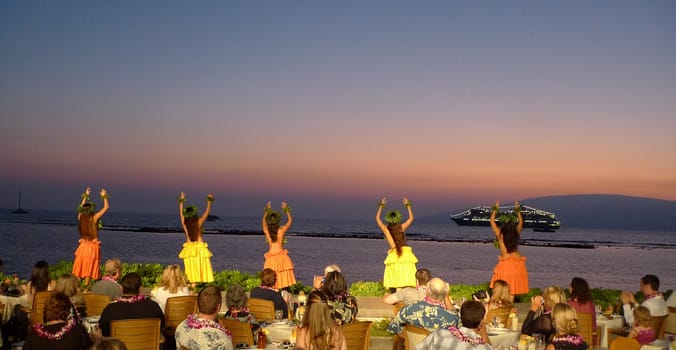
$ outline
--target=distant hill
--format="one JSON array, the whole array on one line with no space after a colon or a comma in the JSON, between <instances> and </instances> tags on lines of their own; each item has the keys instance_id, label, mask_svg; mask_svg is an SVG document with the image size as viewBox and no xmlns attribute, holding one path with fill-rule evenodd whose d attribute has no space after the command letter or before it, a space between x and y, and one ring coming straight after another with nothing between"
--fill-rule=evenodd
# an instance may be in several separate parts
<instances>
[{"instance_id":1,"label":"distant hill","mask_svg":"<svg viewBox=\"0 0 676 350\"><path fill-rule=\"evenodd\" d=\"M669 201L657 199L616 195L592 194L574 195L552 196L523 199L520 203L555 213L560 221L563 227L640 230L661 231L676 231L676 201ZM449 212L441 213L420 218L424 222L450 222ZM469 208L458 208L458 212Z\"/></svg>"}]
</instances>

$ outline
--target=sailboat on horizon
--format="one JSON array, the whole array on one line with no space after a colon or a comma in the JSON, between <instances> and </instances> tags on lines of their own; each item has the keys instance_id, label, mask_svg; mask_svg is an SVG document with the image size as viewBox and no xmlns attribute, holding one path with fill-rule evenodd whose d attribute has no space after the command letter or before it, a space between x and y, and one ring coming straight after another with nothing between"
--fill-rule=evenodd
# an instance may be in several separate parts
<instances>
[{"instance_id":1,"label":"sailboat on horizon","mask_svg":"<svg viewBox=\"0 0 676 350\"><path fill-rule=\"evenodd\" d=\"M21 192L19 192L18 202L18 206L17 209L13 210L12 213L15 214L27 214L28 212L28 211L22 208L21 205Z\"/></svg>"}]
</instances>

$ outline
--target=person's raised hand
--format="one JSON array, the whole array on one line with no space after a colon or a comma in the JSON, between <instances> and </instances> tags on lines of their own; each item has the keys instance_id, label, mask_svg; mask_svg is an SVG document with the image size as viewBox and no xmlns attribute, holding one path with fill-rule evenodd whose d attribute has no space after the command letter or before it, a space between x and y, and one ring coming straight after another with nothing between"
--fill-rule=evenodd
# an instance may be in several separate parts
<instances>
[{"instance_id":1,"label":"person's raised hand","mask_svg":"<svg viewBox=\"0 0 676 350\"><path fill-rule=\"evenodd\" d=\"M105 197L107 193L107 192L103 187L100 191L100 195L101 197Z\"/></svg>"}]
</instances>

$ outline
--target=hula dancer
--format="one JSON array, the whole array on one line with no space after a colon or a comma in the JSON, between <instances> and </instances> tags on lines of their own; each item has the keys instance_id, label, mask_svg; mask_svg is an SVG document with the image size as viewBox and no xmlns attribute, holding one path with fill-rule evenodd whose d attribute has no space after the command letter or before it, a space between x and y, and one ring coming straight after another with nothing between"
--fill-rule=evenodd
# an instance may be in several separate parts
<instances>
[{"instance_id":1,"label":"hula dancer","mask_svg":"<svg viewBox=\"0 0 676 350\"><path fill-rule=\"evenodd\" d=\"M178 202L181 222L186 236L186 241L183 245L183 249L179 252L179 258L183 259L184 263L185 272L189 281L194 285L199 282L207 283L214 281L212 265L210 259L213 254L209 251L207 243L202 240L202 227L210 212L214 198L213 194L209 194L206 199L207 205L204 213L199 217L197 207L193 205L188 206L184 208L185 197L185 193L181 192Z\"/></svg>"},{"instance_id":2,"label":"hula dancer","mask_svg":"<svg viewBox=\"0 0 676 350\"><path fill-rule=\"evenodd\" d=\"M98 231L102 224L100 219L109 208L108 196L105 189L100 189L100 196L104 205L102 209L97 212L95 204L89 201L91 192L89 186L82 195L82 200L78 210L78 228L80 236L79 245L74 254L75 258L73 266L72 273L80 278L84 278L84 283L86 287L92 279L99 279L100 275L100 269L99 265L100 255L100 246L101 242L98 239Z\"/></svg>"},{"instance_id":3,"label":"hula dancer","mask_svg":"<svg viewBox=\"0 0 676 350\"><path fill-rule=\"evenodd\" d=\"M291 209L285 201L281 203L282 210L286 213L287 221L285 225L280 228L281 214L271 208L271 204L269 201L265 208L262 220L262 226L269 248L268 252L264 254L265 258L264 268L270 268L276 272L276 278L275 289L280 290L296 283L293 264L288 254L288 250L284 249L282 245L286 242L285 235L287 231L291 226L293 221L291 213Z\"/></svg>"},{"instance_id":4,"label":"hula dancer","mask_svg":"<svg viewBox=\"0 0 676 350\"><path fill-rule=\"evenodd\" d=\"M386 199L384 196L379 203L377 213L375 218L379 227L384 234L389 246L388 254L384 262L385 266L383 284L385 288L398 288L412 286L416 286L416 281L415 277L417 269L416 264L418 260L414 254L411 247L406 244L405 230L410 226L414 219L411 202L404 196L403 203L408 212L408 219L401 224L402 216L398 210L391 210L386 214L385 219L388 224L384 225L380 218L382 210L386 205Z\"/></svg>"},{"instance_id":5,"label":"hula dancer","mask_svg":"<svg viewBox=\"0 0 676 350\"><path fill-rule=\"evenodd\" d=\"M496 237L499 247L501 253L497 264L494 269L494 273L490 285L493 289L494 282L498 280L504 280L509 286L511 295L525 294L529 292L528 273L526 267L526 257L521 255L518 251L520 236L524 224L523 219L518 201L515 202L512 214L504 214L498 217L499 225L496 222L496 216L499 211L499 201L496 201L491 213L490 220L491 227Z\"/></svg>"}]
</instances>

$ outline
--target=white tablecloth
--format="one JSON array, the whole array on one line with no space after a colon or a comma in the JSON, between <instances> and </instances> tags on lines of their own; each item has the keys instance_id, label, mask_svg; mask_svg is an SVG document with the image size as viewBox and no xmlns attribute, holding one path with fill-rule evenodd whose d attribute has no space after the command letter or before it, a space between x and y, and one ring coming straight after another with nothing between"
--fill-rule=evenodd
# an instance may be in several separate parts
<instances>
[{"instance_id":1,"label":"white tablecloth","mask_svg":"<svg viewBox=\"0 0 676 350\"><path fill-rule=\"evenodd\" d=\"M0 303L5 304L2 316L2 321L0 324L3 324L8 321L15 306L17 305L21 305L29 307L27 297L27 295L23 295L18 297L12 297L8 296L0 295Z\"/></svg>"},{"instance_id":2,"label":"white tablecloth","mask_svg":"<svg viewBox=\"0 0 676 350\"><path fill-rule=\"evenodd\" d=\"M665 350L669 349L669 344L668 339L658 339L653 342L654 343L643 345L640 350Z\"/></svg>"},{"instance_id":3,"label":"white tablecloth","mask_svg":"<svg viewBox=\"0 0 676 350\"><path fill-rule=\"evenodd\" d=\"M597 315L597 326L601 326L601 332L598 336L600 337L600 348L609 348L609 330L622 328L624 324L624 320L621 316L617 315L610 319L609 319L602 315Z\"/></svg>"},{"instance_id":4,"label":"white tablecloth","mask_svg":"<svg viewBox=\"0 0 676 350\"><path fill-rule=\"evenodd\" d=\"M493 333L490 329L487 330L490 341L493 348L497 348L501 346L510 346L517 345L519 341L521 333L520 331L511 331L501 332L497 334Z\"/></svg>"}]
</instances>

